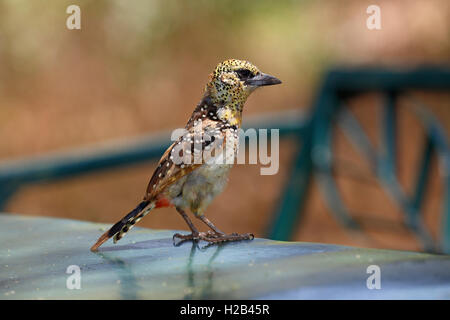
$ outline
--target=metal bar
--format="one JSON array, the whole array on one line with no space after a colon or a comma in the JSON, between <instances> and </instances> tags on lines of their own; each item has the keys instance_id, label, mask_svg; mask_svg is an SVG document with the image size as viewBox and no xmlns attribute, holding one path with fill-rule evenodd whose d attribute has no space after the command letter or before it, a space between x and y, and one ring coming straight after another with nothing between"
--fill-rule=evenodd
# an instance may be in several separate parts
<instances>
[{"instance_id":1,"label":"metal bar","mask_svg":"<svg viewBox=\"0 0 450 320\"><path fill-rule=\"evenodd\" d=\"M432 113L426 108L426 106L413 96L409 95L409 99L413 104L413 108L410 109L414 111L421 120L425 128L427 135L433 144L434 150L436 152L441 169L443 179L444 191L444 198L441 229L440 244L442 252L446 253L450 253L450 151L449 144L446 137L446 133L443 127L439 123Z\"/></svg>"},{"instance_id":2,"label":"metal bar","mask_svg":"<svg viewBox=\"0 0 450 320\"><path fill-rule=\"evenodd\" d=\"M6 207L7 203L14 194L14 193L18 191L19 187L19 185L15 184L12 182L7 182L0 185L0 212L2 212Z\"/></svg>"},{"instance_id":3,"label":"metal bar","mask_svg":"<svg viewBox=\"0 0 450 320\"><path fill-rule=\"evenodd\" d=\"M312 166L310 154L311 154L311 133L309 130L302 140L302 144L297 153L295 161L291 170L290 177L283 190L281 199L273 217L273 221L270 225L267 234L268 238L278 240L290 240L294 233L301 216L301 210L306 201L308 192Z\"/></svg>"},{"instance_id":4,"label":"metal bar","mask_svg":"<svg viewBox=\"0 0 450 320\"><path fill-rule=\"evenodd\" d=\"M333 116L338 113L340 107L338 97L325 86L322 91L317 103L314 121L314 131L312 153L312 157L317 179L320 187L323 192L329 208L335 219L345 227L355 231L360 229L358 223L352 218L340 197L337 186L333 178L332 165L333 160L332 155L332 128Z\"/></svg>"},{"instance_id":5,"label":"metal bar","mask_svg":"<svg viewBox=\"0 0 450 320\"><path fill-rule=\"evenodd\" d=\"M439 252L439 249L435 244L423 221L423 217L420 216L420 212L414 207L410 198L406 196L401 186L395 177L389 175L383 174L379 177L388 193L387 194L402 208L405 215L406 225L416 236L420 240L425 251L434 252Z\"/></svg>"},{"instance_id":6,"label":"metal bar","mask_svg":"<svg viewBox=\"0 0 450 320\"><path fill-rule=\"evenodd\" d=\"M338 125L343 131L345 135L350 142L361 155L366 158L366 159L374 169L376 168L377 158L376 152L374 147L357 120L354 115L350 112L345 104L341 103L342 107L339 111L337 117Z\"/></svg>"},{"instance_id":7,"label":"metal bar","mask_svg":"<svg viewBox=\"0 0 450 320\"><path fill-rule=\"evenodd\" d=\"M326 201L332 214L339 223L350 230L359 230L360 228L358 223L351 216L345 205L341 199L337 186L334 180L332 169L331 133L331 122L328 128L323 127L320 129L321 133L318 137L316 134L315 139L313 153L314 164L316 165L316 169L315 173L320 188L325 196Z\"/></svg>"},{"instance_id":8,"label":"metal bar","mask_svg":"<svg viewBox=\"0 0 450 320\"><path fill-rule=\"evenodd\" d=\"M396 91L413 89L446 90L450 87L450 69L446 66L432 66L430 67L421 67L413 69L395 70L376 68L340 69L331 70L328 74L327 79L327 86L336 91L354 92L371 91Z\"/></svg>"},{"instance_id":9,"label":"metal bar","mask_svg":"<svg viewBox=\"0 0 450 320\"><path fill-rule=\"evenodd\" d=\"M422 205L425 194L427 183L428 181L432 155L433 150L433 146L431 138L427 135L425 145L423 149L422 158L419 166L420 170L416 180L416 186L413 199L413 206L417 211L421 210Z\"/></svg>"},{"instance_id":10,"label":"metal bar","mask_svg":"<svg viewBox=\"0 0 450 320\"><path fill-rule=\"evenodd\" d=\"M390 91L386 92L385 103L383 106L383 130L381 130L383 144L382 155L379 159L378 165L377 174L384 187L388 192L388 194L402 209L403 214L405 215L406 225L417 237L421 241L423 248L427 251L437 251L432 238L424 224L419 209L414 206L413 200L407 196L397 178L396 171L396 156L395 152L396 122L395 108L396 96L395 92Z\"/></svg>"},{"instance_id":11,"label":"metal bar","mask_svg":"<svg viewBox=\"0 0 450 320\"><path fill-rule=\"evenodd\" d=\"M124 165L133 164L155 158L161 155L170 142L169 139L163 139L153 136L140 139L136 139L131 141L122 141L83 148L73 149L66 152L60 152L50 153L40 156L30 158L5 161L0 164L0 184L6 181L14 181L21 184L55 180L65 178L83 173L112 168Z\"/></svg>"}]
</instances>

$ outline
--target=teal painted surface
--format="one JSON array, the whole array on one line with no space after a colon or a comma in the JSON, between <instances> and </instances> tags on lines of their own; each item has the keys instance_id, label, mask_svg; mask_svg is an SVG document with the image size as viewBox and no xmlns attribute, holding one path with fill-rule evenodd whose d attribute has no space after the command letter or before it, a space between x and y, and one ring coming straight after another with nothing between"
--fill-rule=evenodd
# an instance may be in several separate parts
<instances>
[{"instance_id":1,"label":"teal painted surface","mask_svg":"<svg viewBox=\"0 0 450 320\"><path fill-rule=\"evenodd\" d=\"M283 299L398 299L450 299L450 257L420 253L356 248L323 244L273 241L264 239L206 247L201 243L198 247L189 242L176 247L172 242L173 231L167 231L136 228L116 245L111 242L106 243L97 254L89 251L91 245L108 225L59 219L25 217L16 215L1 215L0 220L0 299L239 299L256 299L260 298ZM381 290L369 290L366 286L368 275L366 271L369 265L378 265L381 269ZM69 275L66 271L69 265L78 265L81 269L81 289L67 290L66 282Z\"/></svg>"}]
</instances>

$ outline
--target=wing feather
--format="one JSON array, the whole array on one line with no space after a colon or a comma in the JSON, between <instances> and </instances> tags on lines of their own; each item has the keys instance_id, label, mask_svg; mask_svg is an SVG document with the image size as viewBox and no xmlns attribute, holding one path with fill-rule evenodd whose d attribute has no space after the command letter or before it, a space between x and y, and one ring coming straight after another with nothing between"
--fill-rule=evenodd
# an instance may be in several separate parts
<instances>
[{"instance_id":1,"label":"wing feather","mask_svg":"<svg viewBox=\"0 0 450 320\"><path fill-rule=\"evenodd\" d=\"M226 134L227 130L237 130L221 120L214 120L207 117L203 117L204 112L195 112L186 127L186 134L182 136L169 147L161 158L156 169L151 178L148 185L145 200L152 200L167 187L193 171L200 166L218 156L224 152L223 148L226 144Z\"/></svg>"}]
</instances>

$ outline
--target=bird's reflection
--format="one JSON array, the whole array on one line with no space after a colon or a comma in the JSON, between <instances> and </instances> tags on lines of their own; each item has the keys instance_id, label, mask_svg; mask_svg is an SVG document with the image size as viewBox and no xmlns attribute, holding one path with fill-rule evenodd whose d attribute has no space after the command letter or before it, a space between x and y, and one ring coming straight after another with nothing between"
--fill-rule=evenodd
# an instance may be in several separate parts
<instances>
[{"instance_id":1,"label":"bird's reflection","mask_svg":"<svg viewBox=\"0 0 450 320\"><path fill-rule=\"evenodd\" d=\"M187 287L185 291L186 293L183 299L199 299L206 298L210 297L212 292L213 286L214 272L212 267L212 263L227 244L227 243L214 244L214 245L209 244L200 248L198 241L192 241L192 245L189 256L187 266ZM194 269L193 265L197 251L205 252L207 250L212 250L212 248L216 248L213 254L206 264L206 272L198 274L200 275L204 275L200 281L196 280L195 267Z\"/></svg>"},{"instance_id":2,"label":"bird's reflection","mask_svg":"<svg viewBox=\"0 0 450 320\"><path fill-rule=\"evenodd\" d=\"M223 249L229 243L211 244L200 246L200 242L187 240L182 243L175 244L176 247L187 245L188 242L191 242L191 247L188 252L186 268L187 272L187 282L182 299L198 299L210 297L213 293L213 289L214 271L212 265L215 260ZM96 252L96 254L108 264L112 266L114 271L118 277L119 291L121 299L140 299L138 292L143 289L137 280L132 268L132 264L107 252ZM195 265L196 260L202 261L205 254L213 252L210 258L203 264L199 264ZM165 293L161 292L162 296Z\"/></svg>"}]
</instances>

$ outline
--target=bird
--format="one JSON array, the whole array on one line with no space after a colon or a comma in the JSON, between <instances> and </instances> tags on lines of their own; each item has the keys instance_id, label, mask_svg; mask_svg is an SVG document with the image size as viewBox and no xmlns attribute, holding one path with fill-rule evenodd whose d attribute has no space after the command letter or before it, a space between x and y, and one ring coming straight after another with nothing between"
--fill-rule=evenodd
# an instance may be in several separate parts
<instances>
[{"instance_id":1,"label":"bird","mask_svg":"<svg viewBox=\"0 0 450 320\"><path fill-rule=\"evenodd\" d=\"M103 234L91 248L94 253L99 247L109 239L113 237L114 243L120 240L129 230L152 210L165 207L174 207L187 224L191 232L190 234L175 233L172 240L179 239L181 243L188 240L195 241L206 241L213 244L228 241L251 240L255 237L251 233L239 234L235 233L227 234L218 229L205 215L206 209L216 196L223 191L227 183L230 170L237 155L239 144L239 138L238 133L242 123L242 116L244 105L250 94L260 87L281 84L280 80L273 76L262 72L254 65L246 60L228 59L218 64L210 75L201 100L195 108L184 129L182 134L172 143L162 156L148 184L143 200L132 210ZM198 219L208 227L209 231L205 232L200 232L186 213L189 210Z\"/></svg>"}]
</instances>

